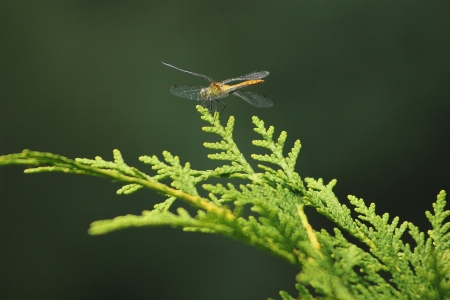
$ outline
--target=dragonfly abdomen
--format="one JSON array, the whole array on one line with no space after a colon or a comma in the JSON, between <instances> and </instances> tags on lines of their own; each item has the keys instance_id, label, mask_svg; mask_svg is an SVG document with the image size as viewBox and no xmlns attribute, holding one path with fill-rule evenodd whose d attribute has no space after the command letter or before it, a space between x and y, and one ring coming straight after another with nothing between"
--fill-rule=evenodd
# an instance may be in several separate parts
<instances>
[{"instance_id":1,"label":"dragonfly abdomen","mask_svg":"<svg viewBox=\"0 0 450 300\"><path fill-rule=\"evenodd\" d=\"M222 89L228 94L237 90L251 85L255 85L260 84L264 82L264 80L247 80L249 81L245 81L238 84L232 85L224 85L223 84Z\"/></svg>"}]
</instances>

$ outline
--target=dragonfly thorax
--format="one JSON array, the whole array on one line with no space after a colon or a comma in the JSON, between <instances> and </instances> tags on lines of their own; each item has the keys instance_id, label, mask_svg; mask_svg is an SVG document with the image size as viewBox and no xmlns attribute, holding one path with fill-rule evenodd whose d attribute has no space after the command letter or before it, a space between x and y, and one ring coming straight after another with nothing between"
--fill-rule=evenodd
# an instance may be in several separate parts
<instances>
[{"instance_id":1,"label":"dragonfly thorax","mask_svg":"<svg viewBox=\"0 0 450 300\"><path fill-rule=\"evenodd\" d=\"M227 96L228 95L226 91L223 88L224 85L220 83L213 82L209 87L205 88L203 88L200 92L201 97L206 100L212 100L222 98Z\"/></svg>"}]
</instances>

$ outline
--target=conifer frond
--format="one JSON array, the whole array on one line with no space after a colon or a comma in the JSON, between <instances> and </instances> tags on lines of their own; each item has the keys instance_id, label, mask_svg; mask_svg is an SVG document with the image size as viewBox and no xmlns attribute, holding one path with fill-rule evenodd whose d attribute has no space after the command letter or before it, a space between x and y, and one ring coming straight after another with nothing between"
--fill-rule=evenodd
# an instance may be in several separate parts
<instances>
[{"instance_id":1,"label":"conifer frond","mask_svg":"<svg viewBox=\"0 0 450 300\"><path fill-rule=\"evenodd\" d=\"M433 252L429 251L427 252L432 256L426 261L436 268L436 272L434 273L432 278L437 284L439 288L439 296L445 299L450 299L450 222L443 223L450 215L450 210L445 210L447 202L445 201L446 195L445 191L441 191L438 195L437 200L433 205L434 214L428 211L427 210L426 215L431 224L433 229L428 232L429 236L427 243L428 247L434 246Z\"/></svg>"},{"instance_id":2,"label":"conifer frond","mask_svg":"<svg viewBox=\"0 0 450 300\"><path fill-rule=\"evenodd\" d=\"M117 191L117 194L130 194L134 192L135 192L143 187L143 186L136 184L129 184L124 186Z\"/></svg>"},{"instance_id":3,"label":"conifer frond","mask_svg":"<svg viewBox=\"0 0 450 300\"><path fill-rule=\"evenodd\" d=\"M362 199L358 199L352 195L348 197L358 214L358 219L353 220L350 209L339 203L332 191L335 181L325 186L322 180L304 179L308 184L309 189L305 198L306 204L314 206L319 212L331 220L338 226L357 238L369 247L371 256L379 262L377 269L390 273L395 286L377 281L378 285L383 287L384 291L391 290L386 299L414 299L421 296L427 299L440 299L438 295L448 295L448 291L444 291L443 287L448 284L448 277L442 276L438 289L429 278L435 277L436 271L430 258L432 244L430 240L425 244L423 240L424 236L415 226L408 222L403 222L400 226L398 217L393 218L389 223L389 214L385 213L381 217L375 213L375 203L367 207ZM440 213L445 205L444 199L445 195L441 193L438 198L438 204L434 205L437 217L441 223L448 214ZM409 226L411 235L417 243L417 247L411 253L410 246L402 241L402 236ZM431 223L437 219L428 213ZM444 255L446 265L449 261L448 257ZM447 270L440 274L449 274ZM436 223L437 228L445 228L440 226ZM374 273L369 276L374 279ZM371 286L372 291L377 286Z\"/></svg>"},{"instance_id":4,"label":"conifer frond","mask_svg":"<svg viewBox=\"0 0 450 300\"><path fill-rule=\"evenodd\" d=\"M225 128L220 123L220 119L212 116L206 108L197 105L197 110L202 114L201 118L209 123L212 126L206 126L202 128L203 131L218 134L222 139L222 141L213 143L204 142L204 146L211 149L222 150L222 152L210 154L209 153L208 158L216 160L227 160L231 162L231 165L225 165L215 169L216 176L225 176L254 180L258 180L253 169L240 151L233 139L234 117L230 117Z\"/></svg>"},{"instance_id":5,"label":"conifer frond","mask_svg":"<svg viewBox=\"0 0 450 300\"><path fill-rule=\"evenodd\" d=\"M275 130L272 125L266 129L262 120L254 117L255 130L263 139L252 141L255 146L266 148L270 154L252 154L252 158L263 163L269 163L276 166L257 165L263 173L255 172L233 140L234 117L230 117L223 127L217 114L211 115L207 109L197 106L202 119L209 123L203 130L220 136L220 142L204 143L204 147L219 151L208 155L209 159L226 161L225 165L218 166L213 170L194 170L188 162L182 163L180 158L164 150L161 159L156 156L140 156L140 161L150 165L155 174L150 175L126 164L119 150L113 150L113 161L108 161L98 156L93 159L81 158L73 160L54 154L25 150L21 153L0 156L0 165L27 165L26 173L59 172L89 175L108 178L125 183L116 193L125 195L147 188L167 196L161 203L152 204L154 209L143 211L141 215L126 215L107 220L93 221L89 230L90 235L98 235L131 227L154 226L173 226L189 232L193 231L223 235L263 249L298 267L300 272L296 278L298 299L281 290L280 295L283 300L301 299L450 299L450 223L447 219L450 215L450 211L446 209L445 191L441 191L433 205L433 212L425 212L432 226L427 237L416 225L385 214L376 214L375 204L366 205L363 199L349 195L350 206L341 204L333 192L336 179L325 185L322 179L301 178L294 168L301 146L300 141L296 141L287 156L282 156L287 135L283 130L277 140L273 139ZM311 207L335 224L334 234L313 228L308 221L309 216L304 210L305 205ZM196 213L191 215L188 211L180 207L173 208L176 199L184 201L196 209ZM207 180L216 177L231 179L227 184L209 184ZM406 232L413 238L415 245L406 244L402 238ZM348 235L362 242L361 247L348 241ZM246 179L246 184L233 184L232 178Z\"/></svg>"},{"instance_id":6,"label":"conifer frond","mask_svg":"<svg viewBox=\"0 0 450 300\"><path fill-rule=\"evenodd\" d=\"M283 150L285 142L287 138L287 132L282 131L276 142L272 139L274 132L274 128L272 125L266 130L264 126L264 122L255 116L252 119L256 127L254 131L261 135L265 139L261 140L253 140L252 143L256 146L266 148L273 153L269 155L253 154L250 156L257 161L267 162L281 166L280 170L276 171L269 167L262 165L257 166L266 171L265 178L271 181L275 184L279 184L283 182L298 192L303 194L305 191L303 183L299 175L294 170L297 158L301 148L301 144L299 140L295 141L294 146L285 158L283 155Z\"/></svg>"},{"instance_id":7,"label":"conifer frond","mask_svg":"<svg viewBox=\"0 0 450 300\"><path fill-rule=\"evenodd\" d=\"M155 226L168 226L186 228L190 231L196 231L193 229L198 229L197 231L220 233L227 233L232 232L232 229L222 224L218 224L214 222L208 222L204 220L199 220L190 216L188 212L180 206L177 210L178 214L174 214L166 210L162 211L157 210L147 211L143 211L141 216L131 215L119 216L113 219L96 221L91 224L91 227L88 232L93 235L99 235L118 230L119 229L124 229L132 227Z\"/></svg>"}]
</instances>

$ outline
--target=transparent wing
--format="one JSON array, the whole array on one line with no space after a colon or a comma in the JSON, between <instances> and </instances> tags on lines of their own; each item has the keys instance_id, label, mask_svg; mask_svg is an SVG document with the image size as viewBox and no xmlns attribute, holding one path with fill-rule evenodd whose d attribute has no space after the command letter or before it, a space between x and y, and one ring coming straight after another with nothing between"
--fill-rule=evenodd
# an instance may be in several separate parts
<instances>
[{"instance_id":1,"label":"transparent wing","mask_svg":"<svg viewBox=\"0 0 450 300\"><path fill-rule=\"evenodd\" d=\"M248 103L256 107L269 107L273 106L273 102L268 98L264 95L250 92L243 92L238 90L230 94L239 97L243 99Z\"/></svg>"},{"instance_id":2,"label":"transparent wing","mask_svg":"<svg viewBox=\"0 0 450 300\"><path fill-rule=\"evenodd\" d=\"M181 71L198 77L205 79L211 82L213 82L215 81L211 78L205 75L199 74L185 70L182 69L172 65L166 62L162 61L163 64L165 65Z\"/></svg>"},{"instance_id":3,"label":"transparent wing","mask_svg":"<svg viewBox=\"0 0 450 300\"><path fill-rule=\"evenodd\" d=\"M257 71L250 73L239 77L225 80L221 82L223 84L234 81L247 80L251 80L260 79L265 77L269 75L269 72L267 71Z\"/></svg>"},{"instance_id":4,"label":"transparent wing","mask_svg":"<svg viewBox=\"0 0 450 300\"><path fill-rule=\"evenodd\" d=\"M175 85L170 88L171 93L177 96L189 99L192 100L203 101L205 100L201 98L200 94L200 90L206 87L202 86L189 86L183 85L177 86L179 85Z\"/></svg>"}]
</instances>

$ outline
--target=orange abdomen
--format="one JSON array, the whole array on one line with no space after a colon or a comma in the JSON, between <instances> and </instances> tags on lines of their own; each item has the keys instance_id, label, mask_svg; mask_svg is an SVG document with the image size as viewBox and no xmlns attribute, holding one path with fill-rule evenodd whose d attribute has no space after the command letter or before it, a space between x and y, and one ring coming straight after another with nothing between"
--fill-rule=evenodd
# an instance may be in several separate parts
<instances>
[{"instance_id":1,"label":"orange abdomen","mask_svg":"<svg viewBox=\"0 0 450 300\"><path fill-rule=\"evenodd\" d=\"M222 89L228 93L230 93L237 90L251 85L255 85L260 84L264 82L264 80L257 79L259 80L251 80L245 81L241 83L233 85L224 85L223 84Z\"/></svg>"}]
</instances>

